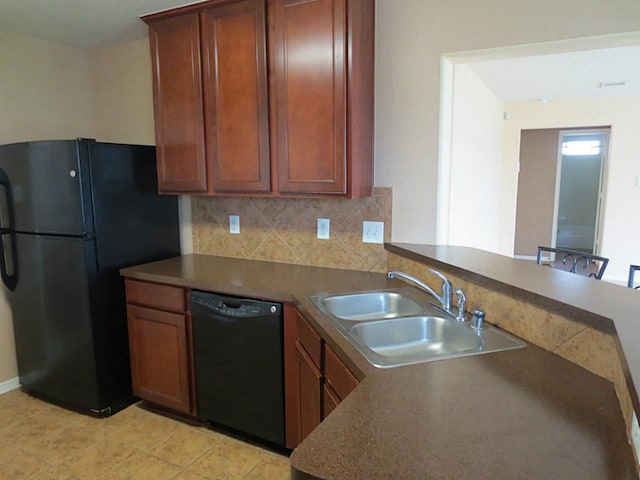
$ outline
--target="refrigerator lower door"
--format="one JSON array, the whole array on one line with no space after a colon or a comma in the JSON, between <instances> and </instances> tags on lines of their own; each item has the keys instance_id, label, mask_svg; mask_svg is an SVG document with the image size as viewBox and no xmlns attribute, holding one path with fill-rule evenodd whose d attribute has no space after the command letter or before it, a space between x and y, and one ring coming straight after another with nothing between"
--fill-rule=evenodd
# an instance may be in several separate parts
<instances>
[{"instance_id":1,"label":"refrigerator lower door","mask_svg":"<svg viewBox=\"0 0 640 480\"><path fill-rule=\"evenodd\" d=\"M98 413L107 407L100 397L96 368L91 313L90 284L96 273L94 240L77 237L64 237L18 234L16 239L20 277L15 291L9 294L13 317L20 382L29 391L44 398L69 406Z\"/></svg>"}]
</instances>

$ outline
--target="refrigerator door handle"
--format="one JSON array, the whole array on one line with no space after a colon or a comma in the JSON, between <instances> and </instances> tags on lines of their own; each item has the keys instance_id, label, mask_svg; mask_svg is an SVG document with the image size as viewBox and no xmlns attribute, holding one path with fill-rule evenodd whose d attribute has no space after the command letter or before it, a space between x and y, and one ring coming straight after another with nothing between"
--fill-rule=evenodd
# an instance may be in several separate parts
<instances>
[{"instance_id":1,"label":"refrigerator door handle","mask_svg":"<svg viewBox=\"0 0 640 480\"><path fill-rule=\"evenodd\" d=\"M6 212L7 218L0 218L3 222L0 226L0 274L4 283L8 289L12 291L16 288L18 280L17 251L15 228L15 220L13 197L11 187L8 176L4 170L0 169L0 187L5 191L4 199L6 203L1 209ZM4 241L7 234L10 238L8 246ZM10 254L10 262L7 261L7 253ZM4 225L4 220L8 220L8 225Z\"/></svg>"}]
</instances>

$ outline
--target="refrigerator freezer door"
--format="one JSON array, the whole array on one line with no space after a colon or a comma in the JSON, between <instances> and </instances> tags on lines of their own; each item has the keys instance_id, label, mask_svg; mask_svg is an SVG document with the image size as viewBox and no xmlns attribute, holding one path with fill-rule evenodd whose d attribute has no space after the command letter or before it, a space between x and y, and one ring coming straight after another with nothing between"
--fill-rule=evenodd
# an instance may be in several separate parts
<instances>
[{"instance_id":1,"label":"refrigerator freezer door","mask_svg":"<svg viewBox=\"0 0 640 480\"><path fill-rule=\"evenodd\" d=\"M60 403L85 409L100 410L106 406L101 398L97 381L90 307L90 284L95 273L95 241L80 238L17 234L17 247L21 276L16 289L9 297L13 313L20 382L31 392Z\"/></svg>"},{"instance_id":2,"label":"refrigerator freezer door","mask_svg":"<svg viewBox=\"0 0 640 480\"><path fill-rule=\"evenodd\" d=\"M14 207L15 230L21 232L31 232L47 234L82 235L93 233L93 226L87 140L76 141L44 141L13 144L0 147L0 167L6 174L11 185Z\"/></svg>"}]
</instances>

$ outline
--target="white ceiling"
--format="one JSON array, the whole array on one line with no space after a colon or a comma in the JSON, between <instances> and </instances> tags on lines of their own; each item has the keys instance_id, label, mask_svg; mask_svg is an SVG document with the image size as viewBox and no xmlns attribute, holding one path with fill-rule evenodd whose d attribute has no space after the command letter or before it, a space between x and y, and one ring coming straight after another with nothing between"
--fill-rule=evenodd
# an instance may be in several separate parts
<instances>
[{"instance_id":1,"label":"white ceiling","mask_svg":"<svg viewBox=\"0 0 640 480\"><path fill-rule=\"evenodd\" d=\"M640 95L640 46L625 47L548 55L539 55L499 60L470 61L469 65L488 86L505 102L608 95L615 94ZM146 24L139 19L140 15L194 2L187 0L0 0L0 29L84 49L104 47L144 38L147 34ZM626 81L624 86L598 88L599 83Z\"/></svg>"},{"instance_id":2,"label":"white ceiling","mask_svg":"<svg viewBox=\"0 0 640 480\"><path fill-rule=\"evenodd\" d=\"M617 95L640 95L640 46L624 46L583 51L474 62L467 63L485 84L504 102L527 101L538 100L547 101L565 98L578 98ZM601 84L612 84L605 87Z\"/></svg>"}]
</instances>

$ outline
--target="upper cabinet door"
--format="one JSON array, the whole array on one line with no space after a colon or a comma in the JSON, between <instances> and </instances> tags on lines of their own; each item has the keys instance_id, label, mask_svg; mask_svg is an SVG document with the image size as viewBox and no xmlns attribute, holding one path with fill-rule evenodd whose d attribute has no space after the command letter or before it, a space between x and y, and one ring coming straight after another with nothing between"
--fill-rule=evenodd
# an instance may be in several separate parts
<instances>
[{"instance_id":1,"label":"upper cabinet door","mask_svg":"<svg viewBox=\"0 0 640 480\"><path fill-rule=\"evenodd\" d=\"M199 24L197 12L160 19L151 23L149 30L153 72L155 121L159 191L167 193L207 192L207 186L203 115L203 104L200 47Z\"/></svg>"},{"instance_id":2,"label":"upper cabinet door","mask_svg":"<svg viewBox=\"0 0 640 480\"><path fill-rule=\"evenodd\" d=\"M278 190L282 193L314 194L323 193L347 195L346 116L346 0L274 0L272 13L273 34L270 38L273 64L272 105L274 123L272 130L273 153L278 175Z\"/></svg>"},{"instance_id":3,"label":"upper cabinet door","mask_svg":"<svg viewBox=\"0 0 640 480\"><path fill-rule=\"evenodd\" d=\"M264 0L244 0L234 3L205 9L201 14L201 27L203 46L203 58L205 106L206 143L212 193L235 192L267 192L271 191L270 172L268 94L266 57L265 6Z\"/></svg>"}]
</instances>

